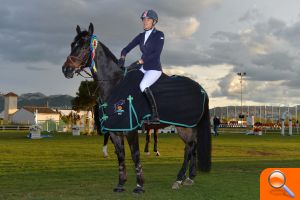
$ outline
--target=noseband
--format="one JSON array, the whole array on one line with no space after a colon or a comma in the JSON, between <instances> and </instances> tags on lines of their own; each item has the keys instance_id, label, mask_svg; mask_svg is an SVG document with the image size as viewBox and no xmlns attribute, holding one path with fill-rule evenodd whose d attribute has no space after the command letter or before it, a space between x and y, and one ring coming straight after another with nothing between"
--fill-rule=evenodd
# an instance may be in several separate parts
<instances>
[{"instance_id":1,"label":"noseband","mask_svg":"<svg viewBox=\"0 0 300 200\"><path fill-rule=\"evenodd\" d=\"M81 70L86 67L86 66L88 62L88 48L84 48L86 49L83 49L78 57L76 56L69 55L67 58L67 59L64 65L67 65L72 68L77 69L76 71Z\"/></svg>"}]
</instances>

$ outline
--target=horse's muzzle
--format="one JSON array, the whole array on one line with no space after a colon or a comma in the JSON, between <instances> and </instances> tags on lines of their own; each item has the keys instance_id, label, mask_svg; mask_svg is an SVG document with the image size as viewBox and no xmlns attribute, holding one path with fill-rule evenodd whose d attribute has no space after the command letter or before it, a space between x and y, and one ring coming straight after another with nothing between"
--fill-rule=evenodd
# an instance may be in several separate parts
<instances>
[{"instance_id":1,"label":"horse's muzzle","mask_svg":"<svg viewBox=\"0 0 300 200\"><path fill-rule=\"evenodd\" d=\"M69 79L72 78L73 78L75 69L72 67L70 67L62 66L62 71L65 77Z\"/></svg>"}]
</instances>

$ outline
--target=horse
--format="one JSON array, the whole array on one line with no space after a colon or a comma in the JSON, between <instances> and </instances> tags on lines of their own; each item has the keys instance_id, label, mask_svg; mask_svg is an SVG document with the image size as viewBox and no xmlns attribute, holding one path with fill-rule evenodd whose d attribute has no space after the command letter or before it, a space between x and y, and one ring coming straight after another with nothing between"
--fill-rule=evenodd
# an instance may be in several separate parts
<instances>
[{"instance_id":1,"label":"horse","mask_svg":"<svg viewBox=\"0 0 300 200\"><path fill-rule=\"evenodd\" d=\"M82 30L77 24L76 31L76 35L71 45L71 51L62 67L62 72L66 78L73 78L74 74L81 74L86 68L90 68L92 76L97 83L100 96L99 100L101 104L109 98L113 90L124 78L124 71L118 65L118 60L110 50L101 42L95 38L94 31L94 27L91 22L87 30ZM203 107L204 109L200 119L194 127L184 127L177 124L176 128L179 136L185 144L184 153L184 158L182 166L177 175L176 181L172 184L172 189L178 189L182 186L187 185L193 185L197 170L205 172L209 172L211 168L211 138L210 127L209 100L206 92ZM136 186L132 191L139 194L145 192L144 185L144 174L140 158L139 142L138 127L130 131L110 131L109 134L114 145L118 160L118 164L119 178L117 186L112 190L115 192L121 192L125 191L125 183L127 179L127 174L125 160L124 138L126 138L130 148L132 161L133 159L136 175ZM186 172L189 164L189 174L186 179ZM98 47L96 49L90 46ZM186 111L185 115L190 111ZM168 126L167 122L165 125Z\"/></svg>"}]
</instances>

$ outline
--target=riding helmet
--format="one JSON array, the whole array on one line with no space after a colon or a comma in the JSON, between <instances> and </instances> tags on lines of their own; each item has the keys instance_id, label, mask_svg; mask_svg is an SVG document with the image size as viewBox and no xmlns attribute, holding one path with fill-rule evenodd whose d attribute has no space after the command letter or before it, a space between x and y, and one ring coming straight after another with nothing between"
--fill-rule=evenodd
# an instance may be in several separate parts
<instances>
[{"instance_id":1,"label":"riding helmet","mask_svg":"<svg viewBox=\"0 0 300 200\"><path fill-rule=\"evenodd\" d=\"M142 14L140 18L143 20L143 19L147 17L148 18L150 18L157 22L158 21L158 17L157 13L153 10L149 9L151 10L145 10Z\"/></svg>"}]
</instances>

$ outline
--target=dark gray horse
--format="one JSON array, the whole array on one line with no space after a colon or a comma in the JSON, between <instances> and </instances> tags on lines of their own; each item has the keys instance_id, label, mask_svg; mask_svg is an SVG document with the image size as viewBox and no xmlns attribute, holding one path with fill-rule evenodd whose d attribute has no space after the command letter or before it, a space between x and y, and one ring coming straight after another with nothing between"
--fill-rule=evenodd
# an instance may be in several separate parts
<instances>
[{"instance_id":1,"label":"dark gray horse","mask_svg":"<svg viewBox=\"0 0 300 200\"><path fill-rule=\"evenodd\" d=\"M182 166L178 173L177 178L172 187L174 189L179 189L181 185L192 185L194 177L196 176L196 163L198 160L198 170L207 172L210 171L211 165L211 143L210 122L208 100L208 98L206 94L204 106L204 111L202 117L198 123L194 128L188 128L177 126L176 127L178 134L185 144L183 165ZM137 185L133 192L138 193L144 192L144 175L140 159L140 155L138 133L137 129L124 134L124 132L109 132L110 136L114 144L118 159L119 181L114 191L117 192L123 192L125 183L127 179L127 175L125 163L124 137L126 137L131 151L131 156L134 163L136 174L136 179ZM118 67L116 58L105 45L98 41L98 46L96 50L94 59L96 70L91 70L94 79L98 84L98 88L100 92L102 101L107 100L113 89L123 78L123 71ZM66 78L72 78L75 73L79 73L86 68L90 66L93 61L90 49L90 45L94 30L93 24L91 23L88 30L81 31L79 26L76 27L77 34L71 45L71 52L62 67L62 70ZM186 177L186 172L189 164L189 174L187 179Z\"/></svg>"}]
</instances>

